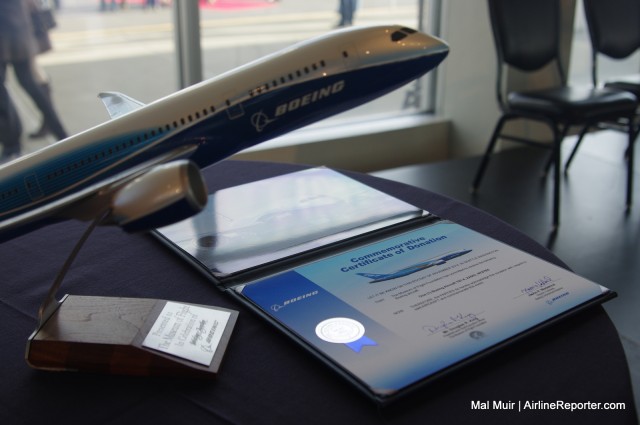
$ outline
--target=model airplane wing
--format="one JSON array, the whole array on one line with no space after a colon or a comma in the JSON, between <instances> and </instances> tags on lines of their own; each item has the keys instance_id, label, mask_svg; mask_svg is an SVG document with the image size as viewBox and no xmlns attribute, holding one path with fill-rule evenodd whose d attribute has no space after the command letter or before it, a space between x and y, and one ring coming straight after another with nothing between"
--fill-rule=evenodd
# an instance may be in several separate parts
<instances>
[{"instance_id":1,"label":"model airplane wing","mask_svg":"<svg viewBox=\"0 0 640 425\"><path fill-rule=\"evenodd\" d=\"M192 162L182 159L190 154L197 147L193 145L178 149L81 190L9 219L0 222L0 241L9 239L24 233L27 227L32 230L48 223L72 218L82 220L90 220L107 210L112 211L104 224L118 225L129 231L137 231L157 227L159 222L169 217L178 217L173 221L178 221L204 208L207 200L207 192L199 170ZM174 207L179 207L180 212L173 211ZM166 214L170 208L172 214Z\"/></svg>"},{"instance_id":2,"label":"model airplane wing","mask_svg":"<svg viewBox=\"0 0 640 425\"><path fill-rule=\"evenodd\" d=\"M121 93L115 92L102 92L98 96L105 106L111 118L113 119L138 109L146 105L143 103Z\"/></svg>"}]
</instances>

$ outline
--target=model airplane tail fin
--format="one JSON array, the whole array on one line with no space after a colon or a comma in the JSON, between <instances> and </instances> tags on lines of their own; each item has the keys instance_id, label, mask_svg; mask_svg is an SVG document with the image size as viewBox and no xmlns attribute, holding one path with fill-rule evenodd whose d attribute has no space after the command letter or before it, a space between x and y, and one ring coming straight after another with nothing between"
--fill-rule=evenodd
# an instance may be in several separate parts
<instances>
[{"instance_id":1,"label":"model airplane tail fin","mask_svg":"<svg viewBox=\"0 0 640 425\"><path fill-rule=\"evenodd\" d=\"M145 106L143 103L121 93L115 92L104 92L97 95L102 101L106 108L111 118L113 119Z\"/></svg>"}]
</instances>

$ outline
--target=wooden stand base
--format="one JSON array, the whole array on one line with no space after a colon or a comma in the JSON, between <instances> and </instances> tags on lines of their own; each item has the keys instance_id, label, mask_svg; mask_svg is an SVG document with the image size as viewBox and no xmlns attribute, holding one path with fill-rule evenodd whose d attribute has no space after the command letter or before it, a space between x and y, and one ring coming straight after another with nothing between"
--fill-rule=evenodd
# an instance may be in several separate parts
<instances>
[{"instance_id":1,"label":"wooden stand base","mask_svg":"<svg viewBox=\"0 0 640 425\"><path fill-rule=\"evenodd\" d=\"M96 372L101 373L152 376L154 375L187 377L210 378L216 375L238 312L233 312L231 319L210 365L206 366L168 354L145 347L141 344L162 311L167 301L150 299L77 296L68 295L63 298L55 312L30 337L27 345L26 356L27 363L33 368L46 370Z\"/></svg>"}]
</instances>

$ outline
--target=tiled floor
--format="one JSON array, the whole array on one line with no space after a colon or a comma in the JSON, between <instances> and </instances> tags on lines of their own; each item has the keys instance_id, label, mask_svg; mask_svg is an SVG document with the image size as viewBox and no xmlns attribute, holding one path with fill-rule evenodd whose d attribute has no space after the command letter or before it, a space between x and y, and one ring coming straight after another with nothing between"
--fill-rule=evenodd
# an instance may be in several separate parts
<instances>
[{"instance_id":1,"label":"tiled floor","mask_svg":"<svg viewBox=\"0 0 640 425\"><path fill-rule=\"evenodd\" d=\"M625 213L626 166L623 159L626 142L624 135L611 131L604 131L587 137L561 185L561 223L555 239L551 234L551 178L542 181L540 173L549 151L532 148L520 148L503 152L493 157L477 194L471 195L469 188L479 162L479 158L468 158L438 163L404 167L372 173L377 176L399 181L440 193L474 205L506 221L550 249L577 273L616 291L619 297L606 303L605 307L618 330L628 358L635 392L636 406L640 405L640 300L640 155L636 155L634 206L629 213ZM569 149L573 143L569 140L565 142Z\"/></svg>"}]
</instances>

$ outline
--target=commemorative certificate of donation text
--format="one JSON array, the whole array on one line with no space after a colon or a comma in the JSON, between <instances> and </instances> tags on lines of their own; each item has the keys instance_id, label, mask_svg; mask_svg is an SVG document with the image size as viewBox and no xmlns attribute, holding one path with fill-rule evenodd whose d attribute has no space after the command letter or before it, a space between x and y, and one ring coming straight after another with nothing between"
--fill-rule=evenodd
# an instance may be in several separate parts
<instances>
[{"instance_id":1,"label":"commemorative certificate of donation text","mask_svg":"<svg viewBox=\"0 0 640 425\"><path fill-rule=\"evenodd\" d=\"M571 272L455 223L444 220L359 247L234 288L236 292L293 335L307 347L315 351L377 398L383 399L524 333L578 308L614 296L610 290L580 277Z\"/></svg>"}]
</instances>

